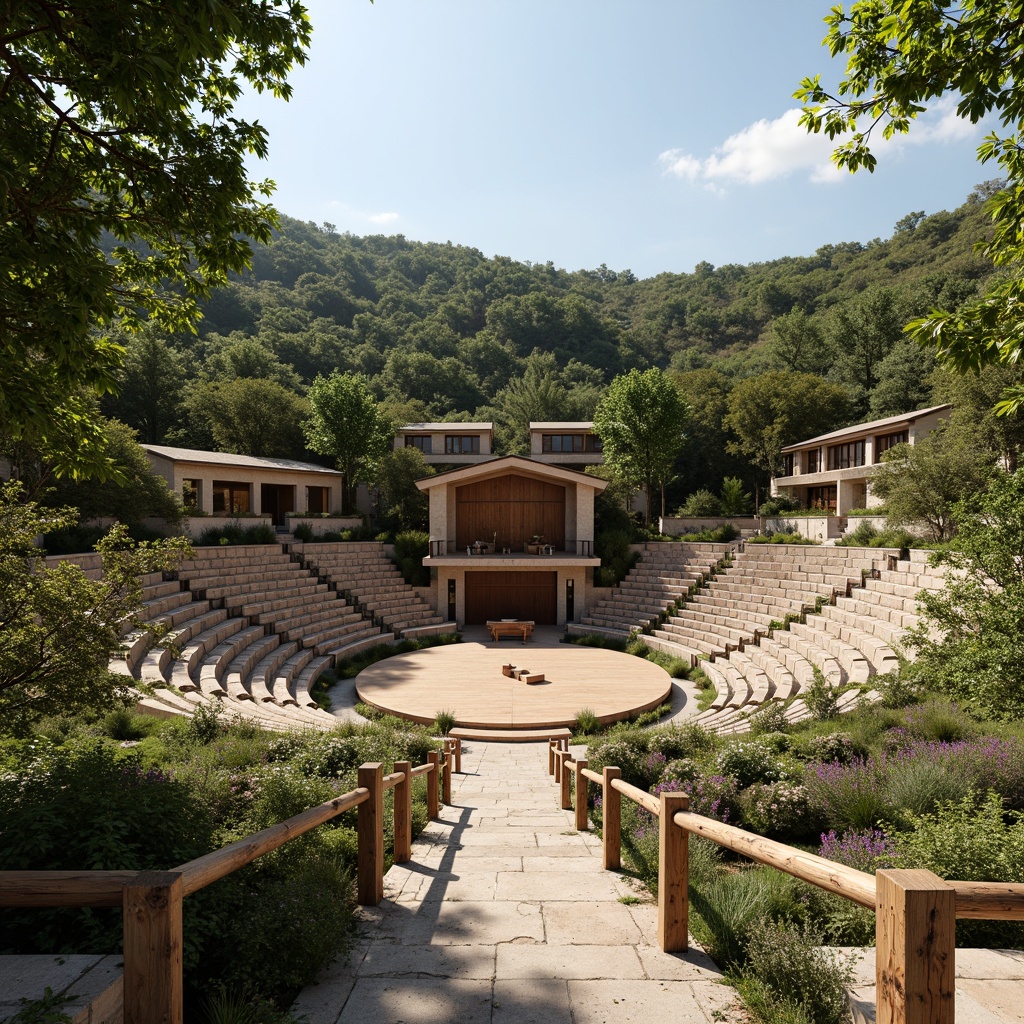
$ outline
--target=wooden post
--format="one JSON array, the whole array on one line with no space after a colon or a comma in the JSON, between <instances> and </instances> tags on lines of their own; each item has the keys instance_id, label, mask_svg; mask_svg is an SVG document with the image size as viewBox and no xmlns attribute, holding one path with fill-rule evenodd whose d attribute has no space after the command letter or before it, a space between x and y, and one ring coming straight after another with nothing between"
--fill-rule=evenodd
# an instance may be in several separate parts
<instances>
[{"instance_id":1,"label":"wooden post","mask_svg":"<svg viewBox=\"0 0 1024 1024\"><path fill-rule=\"evenodd\" d=\"M142 871L123 890L124 998L124 1024L183 1024L182 941L182 910L183 888L181 872Z\"/></svg>"},{"instance_id":2,"label":"wooden post","mask_svg":"<svg viewBox=\"0 0 1024 1024\"><path fill-rule=\"evenodd\" d=\"M658 929L659 944L664 952L682 951L688 949L688 833L672 821L674 814L688 809L689 797L684 793L662 792L661 797L659 828Z\"/></svg>"},{"instance_id":3,"label":"wooden post","mask_svg":"<svg viewBox=\"0 0 1024 1024\"><path fill-rule=\"evenodd\" d=\"M554 776L555 772L556 751L557 739L549 739L548 756L548 768L549 776Z\"/></svg>"},{"instance_id":4,"label":"wooden post","mask_svg":"<svg viewBox=\"0 0 1024 1024\"><path fill-rule=\"evenodd\" d=\"M382 762L362 764L358 770L358 786L369 789L369 798L359 805L357 824L358 847L357 864L357 900L360 905L377 906L383 898L383 781Z\"/></svg>"},{"instance_id":5,"label":"wooden post","mask_svg":"<svg viewBox=\"0 0 1024 1024\"><path fill-rule=\"evenodd\" d=\"M569 765L570 754L564 751L559 751L560 767L560 808L567 810L572 810L571 789L571 773Z\"/></svg>"},{"instance_id":6,"label":"wooden post","mask_svg":"<svg viewBox=\"0 0 1024 1024\"><path fill-rule=\"evenodd\" d=\"M560 785L561 779L562 757L561 747L559 743L554 750L554 770L553 774L555 783Z\"/></svg>"},{"instance_id":7,"label":"wooden post","mask_svg":"<svg viewBox=\"0 0 1024 1024\"><path fill-rule=\"evenodd\" d=\"M620 777L620 768L613 766L607 766L603 768L602 803L603 865L605 870L619 870L621 866L621 794L613 788L612 781Z\"/></svg>"},{"instance_id":8,"label":"wooden post","mask_svg":"<svg viewBox=\"0 0 1024 1024\"><path fill-rule=\"evenodd\" d=\"M588 761L584 759L576 762L575 827L578 831L588 831L588 781L582 771L587 765Z\"/></svg>"},{"instance_id":9,"label":"wooden post","mask_svg":"<svg viewBox=\"0 0 1024 1024\"><path fill-rule=\"evenodd\" d=\"M954 1024L955 966L955 890L929 870L881 870L876 873L876 1024Z\"/></svg>"},{"instance_id":10,"label":"wooden post","mask_svg":"<svg viewBox=\"0 0 1024 1024\"><path fill-rule=\"evenodd\" d=\"M427 758L428 763L433 765L433 770L427 773L427 809L428 819L435 820L439 817L439 784L440 762L439 754L436 750L428 751Z\"/></svg>"},{"instance_id":11,"label":"wooden post","mask_svg":"<svg viewBox=\"0 0 1024 1024\"><path fill-rule=\"evenodd\" d=\"M411 762L407 761L394 762L394 772L405 772L405 779L394 786L394 863L405 863L411 859L412 791Z\"/></svg>"},{"instance_id":12,"label":"wooden post","mask_svg":"<svg viewBox=\"0 0 1024 1024\"><path fill-rule=\"evenodd\" d=\"M461 774L462 772L462 741L460 737L456 737L454 740L454 754L455 752L454 768L455 772Z\"/></svg>"},{"instance_id":13,"label":"wooden post","mask_svg":"<svg viewBox=\"0 0 1024 1024\"><path fill-rule=\"evenodd\" d=\"M443 756L442 785L442 802L447 806L452 805L452 763L451 750L445 749Z\"/></svg>"}]
</instances>

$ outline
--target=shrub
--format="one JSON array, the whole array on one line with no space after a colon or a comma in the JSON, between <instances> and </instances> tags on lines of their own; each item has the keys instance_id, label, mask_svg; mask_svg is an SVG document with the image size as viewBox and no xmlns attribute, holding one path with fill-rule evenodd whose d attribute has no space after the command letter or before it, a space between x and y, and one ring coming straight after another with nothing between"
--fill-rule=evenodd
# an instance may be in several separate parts
<instances>
[{"instance_id":1,"label":"shrub","mask_svg":"<svg viewBox=\"0 0 1024 1024\"><path fill-rule=\"evenodd\" d=\"M451 730L456 724L457 720L455 715L452 711L446 710L439 710L436 714L434 722L434 730L442 736L447 736Z\"/></svg>"},{"instance_id":2,"label":"shrub","mask_svg":"<svg viewBox=\"0 0 1024 1024\"><path fill-rule=\"evenodd\" d=\"M820 836L819 855L865 872L873 873L880 868L893 867L896 861L896 845L887 833L878 829L848 830L839 835L834 828Z\"/></svg>"},{"instance_id":3,"label":"shrub","mask_svg":"<svg viewBox=\"0 0 1024 1024\"><path fill-rule=\"evenodd\" d=\"M296 540L306 543L311 543L314 538L314 532L312 526L307 523L299 523L292 528L292 533Z\"/></svg>"},{"instance_id":4,"label":"shrub","mask_svg":"<svg viewBox=\"0 0 1024 1024\"><path fill-rule=\"evenodd\" d=\"M616 766L620 768L621 776L627 782L647 789L660 774L660 770L652 777L647 766L648 756L646 737L641 734L631 735L626 738L621 736L598 745L589 755L589 766L595 771L600 772L605 766Z\"/></svg>"},{"instance_id":5,"label":"shrub","mask_svg":"<svg viewBox=\"0 0 1024 1024\"><path fill-rule=\"evenodd\" d=\"M633 535L631 530L619 528L612 528L597 533L595 540L595 553L602 559L598 575L601 586L615 586L629 573L639 558L639 554L631 550Z\"/></svg>"},{"instance_id":6,"label":"shrub","mask_svg":"<svg viewBox=\"0 0 1024 1024\"><path fill-rule=\"evenodd\" d=\"M752 922L747 932L746 965L743 971L743 994L751 1001L756 1012L762 1012L775 1003L762 1019L775 1019L789 1007L798 1010L805 1020L814 1024L842 1024L847 1018L846 990L853 978L852 959L836 952L823 949L821 936L809 929L798 929L793 924L777 923L763 918Z\"/></svg>"},{"instance_id":7,"label":"shrub","mask_svg":"<svg viewBox=\"0 0 1024 1024\"><path fill-rule=\"evenodd\" d=\"M696 518L710 518L717 517L723 514L721 500L709 490L701 489L689 495L676 514L681 517Z\"/></svg>"},{"instance_id":8,"label":"shrub","mask_svg":"<svg viewBox=\"0 0 1024 1024\"><path fill-rule=\"evenodd\" d=\"M784 733L789 724L786 718L786 705L780 701L772 701L763 705L756 711L750 715L750 726L752 734L757 735L768 733Z\"/></svg>"},{"instance_id":9,"label":"shrub","mask_svg":"<svg viewBox=\"0 0 1024 1024\"><path fill-rule=\"evenodd\" d=\"M730 744L718 752L715 763L717 770L720 774L731 776L735 779L739 787L744 788L758 782L771 782L780 781L788 777L788 772L769 745L760 740L749 740Z\"/></svg>"},{"instance_id":10,"label":"shrub","mask_svg":"<svg viewBox=\"0 0 1024 1024\"><path fill-rule=\"evenodd\" d=\"M836 732L813 737L806 743L805 750L808 758L821 762L833 762L841 764L849 764L856 756L861 756L866 752L858 748L849 734L844 732Z\"/></svg>"},{"instance_id":11,"label":"shrub","mask_svg":"<svg viewBox=\"0 0 1024 1024\"><path fill-rule=\"evenodd\" d=\"M786 494L780 494L761 503L756 514L762 517L773 517L800 510L800 502Z\"/></svg>"},{"instance_id":12,"label":"shrub","mask_svg":"<svg viewBox=\"0 0 1024 1024\"><path fill-rule=\"evenodd\" d=\"M423 566L422 559L429 554L429 534L423 531L409 530L397 534L394 539L394 561L408 584L415 586L424 586L429 584L429 570Z\"/></svg>"},{"instance_id":13,"label":"shrub","mask_svg":"<svg viewBox=\"0 0 1024 1024\"><path fill-rule=\"evenodd\" d=\"M817 544L818 542L805 537L798 533L777 532L770 535L761 535L748 538L747 543L765 544L769 543L778 544L809 545Z\"/></svg>"},{"instance_id":14,"label":"shrub","mask_svg":"<svg viewBox=\"0 0 1024 1024\"><path fill-rule=\"evenodd\" d=\"M597 716L591 708L582 708L576 713L574 723L574 733L581 735L593 735L599 731L600 725Z\"/></svg>"},{"instance_id":15,"label":"shrub","mask_svg":"<svg viewBox=\"0 0 1024 1024\"><path fill-rule=\"evenodd\" d=\"M220 527L210 527L203 531L196 542L200 546L229 545L260 545L277 543L277 533L271 524L263 522L246 527L242 526L241 520L235 520Z\"/></svg>"},{"instance_id":16,"label":"shrub","mask_svg":"<svg viewBox=\"0 0 1024 1024\"><path fill-rule=\"evenodd\" d=\"M687 785L693 783L699 778L701 771L699 764L688 756L667 761L662 770L658 783L658 791L684 791Z\"/></svg>"},{"instance_id":17,"label":"shrub","mask_svg":"<svg viewBox=\"0 0 1024 1024\"><path fill-rule=\"evenodd\" d=\"M815 832L815 824L811 819L807 789L802 784L785 781L770 783L756 783L745 790L741 796L741 807L744 824L751 830L768 837L782 840L799 839Z\"/></svg>"},{"instance_id":18,"label":"shrub","mask_svg":"<svg viewBox=\"0 0 1024 1024\"><path fill-rule=\"evenodd\" d=\"M115 740L124 741L131 741L138 740L147 735L149 727L153 720L148 720L126 708L116 708L105 715L102 721L102 727L104 734Z\"/></svg>"},{"instance_id":19,"label":"shrub","mask_svg":"<svg viewBox=\"0 0 1024 1024\"><path fill-rule=\"evenodd\" d=\"M810 765L805 779L811 807L818 817L841 829L865 830L875 827L878 823L891 817L892 808L886 792L884 766L874 759L856 759L851 764L825 763Z\"/></svg>"},{"instance_id":20,"label":"shrub","mask_svg":"<svg viewBox=\"0 0 1024 1024\"><path fill-rule=\"evenodd\" d=\"M648 738L648 750L662 754L668 761L694 753L698 744L702 742L693 730L702 728L698 726L689 729L670 725L652 730Z\"/></svg>"},{"instance_id":21,"label":"shrub","mask_svg":"<svg viewBox=\"0 0 1024 1024\"><path fill-rule=\"evenodd\" d=\"M839 712L839 691L827 680L816 666L813 670L813 680L810 686L801 694L813 719L823 721L836 717Z\"/></svg>"},{"instance_id":22,"label":"shrub","mask_svg":"<svg viewBox=\"0 0 1024 1024\"><path fill-rule=\"evenodd\" d=\"M726 477L722 482L721 503L721 514L728 516L744 516L750 513L752 506L752 498L749 492L745 491L744 483L741 479L733 477Z\"/></svg>"}]
</instances>

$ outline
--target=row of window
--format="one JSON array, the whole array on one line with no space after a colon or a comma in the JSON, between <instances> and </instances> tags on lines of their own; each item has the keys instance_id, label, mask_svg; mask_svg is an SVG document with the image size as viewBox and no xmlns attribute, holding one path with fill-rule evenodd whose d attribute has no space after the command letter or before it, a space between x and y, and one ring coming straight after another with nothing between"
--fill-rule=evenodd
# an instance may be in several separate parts
<instances>
[{"instance_id":1,"label":"row of window","mask_svg":"<svg viewBox=\"0 0 1024 1024\"><path fill-rule=\"evenodd\" d=\"M594 434L542 434L542 452L547 453L580 453L584 452L599 453L603 451L603 441Z\"/></svg>"},{"instance_id":2,"label":"row of window","mask_svg":"<svg viewBox=\"0 0 1024 1024\"><path fill-rule=\"evenodd\" d=\"M480 437L476 435L445 435L445 454L480 454ZM426 454L432 454L432 437L428 435L406 435L405 440L405 446L415 448Z\"/></svg>"},{"instance_id":3,"label":"row of window","mask_svg":"<svg viewBox=\"0 0 1024 1024\"><path fill-rule=\"evenodd\" d=\"M252 484L226 481L213 481L211 485L212 495L212 514L217 515L246 515L252 510ZM306 500L305 511L314 514L324 514L330 512L330 488L318 486L305 486ZM203 481L185 478L182 482L182 503L186 510L200 511L202 506L201 490Z\"/></svg>"},{"instance_id":4,"label":"row of window","mask_svg":"<svg viewBox=\"0 0 1024 1024\"><path fill-rule=\"evenodd\" d=\"M828 447L825 451L824 467L821 448L805 451L806 465L805 472L809 474L820 472L824 469L831 471L862 466L866 463L866 442L862 439ZM874 460L876 464L882 461L882 455L896 445L908 443L908 432L905 430L875 437ZM794 476L796 467L795 453L786 453L783 458L783 476Z\"/></svg>"}]
</instances>

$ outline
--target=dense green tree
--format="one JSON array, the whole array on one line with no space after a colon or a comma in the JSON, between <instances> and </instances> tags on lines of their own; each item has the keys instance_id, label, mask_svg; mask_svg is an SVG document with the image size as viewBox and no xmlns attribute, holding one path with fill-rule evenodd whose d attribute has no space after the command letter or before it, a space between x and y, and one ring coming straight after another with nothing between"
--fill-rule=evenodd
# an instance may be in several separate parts
<instances>
[{"instance_id":1,"label":"dense green tree","mask_svg":"<svg viewBox=\"0 0 1024 1024\"><path fill-rule=\"evenodd\" d=\"M996 455L987 445L984 432L970 414L962 411L913 444L898 445L886 452L871 482L872 491L885 502L889 526L911 528L925 524L933 541L944 542L951 538L956 528L955 510L958 503L983 490L991 477Z\"/></svg>"},{"instance_id":2,"label":"dense green tree","mask_svg":"<svg viewBox=\"0 0 1024 1024\"><path fill-rule=\"evenodd\" d=\"M105 397L102 404L104 412L136 429L142 441L155 444L163 443L167 432L175 426L181 414L185 379L185 363L181 356L154 327L147 327L139 333L120 337L125 350L123 362L117 374L118 381L117 392Z\"/></svg>"},{"instance_id":3,"label":"dense green tree","mask_svg":"<svg viewBox=\"0 0 1024 1024\"><path fill-rule=\"evenodd\" d=\"M784 369L799 372L823 374L829 367L831 360L831 350L824 340L820 324L799 308L771 320L769 329L771 353Z\"/></svg>"},{"instance_id":4,"label":"dense green tree","mask_svg":"<svg viewBox=\"0 0 1024 1024\"><path fill-rule=\"evenodd\" d=\"M1024 147L1020 144L1024 118L1024 82L1019 74L1020 53L1024 43L1024 20L1017 5L1007 0L944 0L934 3L906 3L901 0L857 0L846 9L836 5L826 19L829 29L825 42L833 54L847 57L846 77L833 95L822 86L819 76L804 79L796 96L805 104L801 121L812 132L825 131L832 138L853 132L834 154L837 163L852 170L874 168L876 160L870 150L871 135L879 129L885 138L910 131L913 119L947 91L957 99L957 113L975 123L993 113L998 115L1004 131L990 133L977 151L982 162L995 160L1008 181L986 203L995 231L983 251L1006 272L981 300L966 303L956 310L936 310L908 327L916 340L934 345L941 362L961 371L992 363L1017 364L1024 349L1019 310L1024 288L1020 267L1024 257L1024 240L1019 227L1024 218ZM1017 384L1006 390L1006 412L1024 404L1024 386Z\"/></svg>"},{"instance_id":5,"label":"dense green tree","mask_svg":"<svg viewBox=\"0 0 1024 1024\"><path fill-rule=\"evenodd\" d=\"M389 450L380 461L375 480L378 493L378 506L383 526L394 533L412 530L422 531L428 528L428 496L415 485L416 480L435 474L435 469L427 464L422 453L412 446Z\"/></svg>"},{"instance_id":6,"label":"dense green tree","mask_svg":"<svg viewBox=\"0 0 1024 1024\"><path fill-rule=\"evenodd\" d=\"M227 381L244 378L272 380L291 391L299 391L300 379L293 367L282 362L271 348L258 337L252 337L236 332L226 338L214 334L208 338L209 352L202 369L203 376L213 381Z\"/></svg>"},{"instance_id":7,"label":"dense green tree","mask_svg":"<svg viewBox=\"0 0 1024 1024\"><path fill-rule=\"evenodd\" d=\"M959 703L993 717L1019 720L1024 713L1024 472L994 474L988 490L967 496L952 510L958 529L954 546L936 558L949 569L943 591L921 591L920 599L924 614L920 624L907 640L917 655L914 671L932 686L945 690Z\"/></svg>"},{"instance_id":8,"label":"dense green tree","mask_svg":"<svg viewBox=\"0 0 1024 1024\"><path fill-rule=\"evenodd\" d=\"M780 474L782 449L788 445L829 432L848 423L851 415L851 400L845 389L814 375L778 371L747 379L736 384L729 395L728 412L725 422L737 439L729 443L730 450L745 456L768 477Z\"/></svg>"},{"instance_id":9,"label":"dense green tree","mask_svg":"<svg viewBox=\"0 0 1024 1024\"><path fill-rule=\"evenodd\" d=\"M275 381L257 378L237 378L203 385L194 390L188 401L195 416L207 422L216 450L258 457L302 458L304 448L301 421L309 409L306 401Z\"/></svg>"},{"instance_id":10,"label":"dense green tree","mask_svg":"<svg viewBox=\"0 0 1024 1024\"><path fill-rule=\"evenodd\" d=\"M65 560L48 569L35 542L40 533L73 526L78 517L73 509L46 509L24 500L19 483L10 482L0 486L0 733L17 734L26 732L34 721L49 714L73 715L82 710L103 711L125 695L124 678L110 675L107 663L119 652L124 625L141 610L141 574L172 569L188 549L183 539L132 546L123 526L114 528L98 546L103 561L103 579L89 580L80 566Z\"/></svg>"},{"instance_id":11,"label":"dense green tree","mask_svg":"<svg viewBox=\"0 0 1024 1024\"><path fill-rule=\"evenodd\" d=\"M878 383L872 391L869 406L869 414L873 420L909 412L930 406L932 394L931 379L935 369L935 358L933 352L920 346L908 338L901 338L877 366Z\"/></svg>"},{"instance_id":12,"label":"dense green tree","mask_svg":"<svg viewBox=\"0 0 1024 1024\"><path fill-rule=\"evenodd\" d=\"M317 376L309 390L310 417L302 424L309 448L319 454L333 456L344 477L342 513L349 513L355 508L355 491L359 482L373 480L380 462L392 447L395 425L373 399L366 379L360 375L334 373L328 377Z\"/></svg>"},{"instance_id":13,"label":"dense green tree","mask_svg":"<svg viewBox=\"0 0 1024 1024\"><path fill-rule=\"evenodd\" d=\"M594 430L602 438L604 460L614 474L633 486L645 488L646 497L645 522L650 523L652 494L657 487L661 494L661 514L665 515L664 490L678 455L684 444L688 417L688 407L672 378L659 369L652 368L642 372L635 369L615 378L608 387L594 414Z\"/></svg>"},{"instance_id":14,"label":"dense green tree","mask_svg":"<svg viewBox=\"0 0 1024 1024\"><path fill-rule=\"evenodd\" d=\"M0 426L11 435L31 427L45 441L58 422L63 433L76 423L79 444L60 454L57 472L103 468L98 427L85 406L67 398L81 385L99 395L114 389L123 351L106 334L117 318L131 325L147 314L178 330L192 321L191 301L248 264L251 238L267 242L271 213L263 199L272 186L248 181L246 159L267 153L264 128L232 115L244 84L288 98L287 72L304 57L311 31L302 5L292 0L257 5L246 0L216 0L200 5L147 5L108 0L82 0L73 4L23 0L0 14L0 165L5 169L0 224L0 362L5 368L0 395Z\"/></svg>"},{"instance_id":15,"label":"dense green tree","mask_svg":"<svg viewBox=\"0 0 1024 1024\"><path fill-rule=\"evenodd\" d=\"M115 478L100 479L95 477L78 480L67 478L58 479L53 489L46 497L46 504L75 508L83 520L111 517L132 527L149 517L162 518L172 525L178 523L182 516L181 506L176 496L170 491L164 478L154 472L144 450L136 439L136 431L119 421L109 421L101 425L108 440L107 453L118 473Z\"/></svg>"}]
</instances>

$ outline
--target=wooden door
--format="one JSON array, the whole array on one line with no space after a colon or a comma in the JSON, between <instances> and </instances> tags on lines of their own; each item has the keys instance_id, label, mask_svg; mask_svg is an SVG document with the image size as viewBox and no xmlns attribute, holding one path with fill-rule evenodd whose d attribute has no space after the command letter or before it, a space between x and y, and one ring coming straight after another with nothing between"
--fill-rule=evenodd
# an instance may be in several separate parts
<instances>
[{"instance_id":1,"label":"wooden door","mask_svg":"<svg viewBox=\"0 0 1024 1024\"><path fill-rule=\"evenodd\" d=\"M540 625L554 625L557 621L557 571L474 571L465 573L465 621L467 625L505 618L531 620Z\"/></svg>"},{"instance_id":2,"label":"wooden door","mask_svg":"<svg viewBox=\"0 0 1024 1024\"><path fill-rule=\"evenodd\" d=\"M533 536L541 536L558 550L565 550L565 486L514 474L509 474L458 487L456 491L456 544L459 551L477 541L496 543L498 552L507 547L520 553Z\"/></svg>"}]
</instances>

